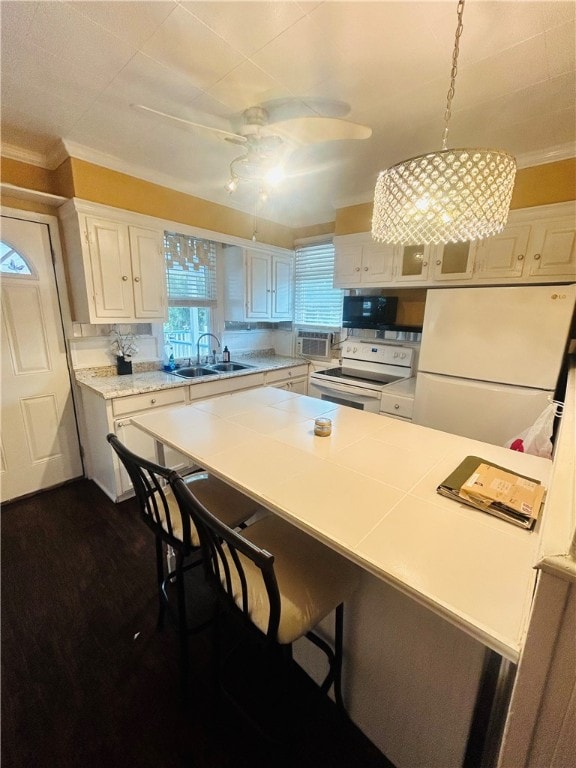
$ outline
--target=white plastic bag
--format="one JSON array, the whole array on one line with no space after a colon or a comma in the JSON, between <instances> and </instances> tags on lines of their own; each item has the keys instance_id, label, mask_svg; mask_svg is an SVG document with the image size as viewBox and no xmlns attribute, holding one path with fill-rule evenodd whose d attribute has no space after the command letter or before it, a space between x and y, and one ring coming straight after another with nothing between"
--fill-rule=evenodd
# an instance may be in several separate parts
<instances>
[{"instance_id":1,"label":"white plastic bag","mask_svg":"<svg viewBox=\"0 0 576 768\"><path fill-rule=\"evenodd\" d=\"M556 410L556 406L552 403L544 409L533 425L506 443L505 447L521 452L547 458L551 458L552 454L552 444L550 439L553 431L553 424Z\"/></svg>"}]
</instances>

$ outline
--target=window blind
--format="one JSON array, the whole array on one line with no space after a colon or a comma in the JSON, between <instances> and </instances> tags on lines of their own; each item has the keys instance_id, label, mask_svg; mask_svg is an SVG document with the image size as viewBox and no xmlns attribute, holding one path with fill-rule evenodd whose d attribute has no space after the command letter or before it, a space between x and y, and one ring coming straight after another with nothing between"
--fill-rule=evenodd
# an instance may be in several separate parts
<instances>
[{"instance_id":1,"label":"window blind","mask_svg":"<svg viewBox=\"0 0 576 768\"><path fill-rule=\"evenodd\" d=\"M215 304L217 296L216 285L216 243L210 241L176 233L164 232L164 248L166 264L168 303L172 306L210 306Z\"/></svg>"},{"instance_id":2,"label":"window blind","mask_svg":"<svg viewBox=\"0 0 576 768\"><path fill-rule=\"evenodd\" d=\"M297 248L295 255L295 322L305 325L340 327L342 318L342 310L343 290L333 288L334 264L334 245L330 242Z\"/></svg>"}]
</instances>

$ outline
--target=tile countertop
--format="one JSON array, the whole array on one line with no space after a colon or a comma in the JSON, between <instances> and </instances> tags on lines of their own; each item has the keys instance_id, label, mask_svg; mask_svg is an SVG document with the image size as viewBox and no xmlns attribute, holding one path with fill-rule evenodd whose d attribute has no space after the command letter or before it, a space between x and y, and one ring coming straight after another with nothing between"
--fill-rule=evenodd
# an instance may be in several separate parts
<instances>
[{"instance_id":1,"label":"tile countertop","mask_svg":"<svg viewBox=\"0 0 576 768\"><path fill-rule=\"evenodd\" d=\"M547 488L553 463L549 460L278 389L263 387L148 413L131 419L132 423L172 449L177 450L378 577L392 584L498 653L517 663L532 602L540 541L548 507L532 532L439 495L435 489L467 455L474 455L542 481ZM327 438L314 436L315 417L328 416L333 422L332 435Z\"/></svg>"},{"instance_id":2,"label":"tile countertop","mask_svg":"<svg viewBox=\"0 0 576 768\"><path fill-rule=\"evenodd\" d=\"M210 376L186 379L161 370L138 372L132 374L119 376L109 376L100 375L92 369L88 371L76 370L75 375L77 383L94 391L105 399L109 399L165 389L187 386L219 380L286 368L309 363L307 359L270 355L266 356L239 356L234 360L254 367L245 370L225 373L220 372Z\"/></svg>"}]
</instances>

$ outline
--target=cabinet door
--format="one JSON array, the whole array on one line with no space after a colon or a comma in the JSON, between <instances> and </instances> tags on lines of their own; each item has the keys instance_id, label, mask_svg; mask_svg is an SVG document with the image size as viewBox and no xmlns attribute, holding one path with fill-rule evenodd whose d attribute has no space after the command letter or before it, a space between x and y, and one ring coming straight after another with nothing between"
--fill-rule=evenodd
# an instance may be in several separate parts
<instances>
[{"instance_id":1,"label":"cabinet door","mask_svg":"<svg viewBox=\"0 0 576 768\"><path fill-rule=\"evenodd\" d=\"M291 382L290 392L291 391L298 394L307 395L308 393L308 381L307 377L303 378L297 379Z\"/></svg>"},{"instance_id":2,"label":"cabinet door","mask_svg":"<svg viewBox=\"0 0 576 768\"><path fill-rule=\"evenodd\" d=\"M334 287L344 288L356 286L361 284L362 252L362 244L346 244L344 245L336 245L335 252L334 275Z\"/></svg>"},{"instance_id":3,"label":"cabinet door","mask_svg":"<svg viewBox=\"0 0 576 768\"><path fill-rule=\"evenodd\" d=\"M547 276L565 278L572 280L576 279L576 231L573 217L565 217L550 221L534 228L530 244L529 272L530 276Z\"/></svg>"},{"instance_id":4,"label":"cabinet door","mask_svg":"<svg viewBox=\"0 0 576 768\"><path fill-rule=\"evenodd\" d=\"M87 217L86 221L90 260L90 273L92 284L95 317L100 319L127 320L134 318L132 274L128 229L126 225L102 219Z\"/></svg>"},{"instance_id":5,"label":"cabinet door","mask_svg":"<svg viewBox=\"0 0 576 768\"><path fill-rule=\"evenodd\" d=\"M449 243L433 247L430 252L430 260L432 264L433 275L433 279L438 281L461 280L470 279L472 275L474 259L475 247L474 243L468 241L459 243Z\"/></svg>"},{"instance_id":6,"label":"cabinet door","mask_svg":"<svg viewBox=\"0 0 576 768\"><path fill-rule=\"evenodd\" d=\"M517 277L521 276L531 230L531 225L514 225L506 227L502 233L476 242L475 276L481 278L490 278L495 279Z\"/></svg>"},{"instance_id":7,"label":"cabinet door","mask_svg":"<svg viewBox=\"0 0 576 768\"><path fill-rule=\"evenodd\" d=\"M154 439L130 423L130 419L123 419L114 421L114 431L120 441L130 450L139 456L153 462L157 461ZM192 462L181 454L165 445L165 459L167 466L173 469L180 470L187 468ZM132 490L132 484L124 467L120 462L120 493L123 494Z\"/></svg>"},{"instance_id":8,"label":"cabinet door","mask_svg":"<svg viewBox=\"0 0 576 768\"><path fill-rule=\"evenodd\" d=\"M272 290L271 317L274 319L281 319L288 320L292 319L292 260L290 257L278 256L272 256Z\"/></svg>"},{"instance_id":9,"label":"cabinet door","mask_svg":"<svg viewBox=\"0 0 576 768\"><path fill-rule=\"evenodd\" d=\"M135 315L138 319L164 319L166 315L166 283L165 266L162 245L162 233L159 231L134 227L129 227Z\"/></svg>"},{"instance_id":10,"label":"cabinet door","mask_svg":"<svg viewBox=\"0 0 576 768\"><path fill-rule=\"evenodd\" d=\"M422 245L409 245L401 246L396 252L396 271L395 280L401 282L420 282L427 279L429 264L429 255L430 249Z\"/></svg>"},{"instance_id":11,"label":"cabinet door","mask_svg":"<svg viewBox=\"0 0 576 768\"><path fill-rule=\"evenodd\" d=\"M395 246L374 242L363 245L362 250L361 280L363 284L367 284L378 286L392 282L393 274Z\"/></svg>"},{"instance_id":12,"label":"cabinet door","mask_svg":"<svg viewBox=\"0 0 576 768\"><path fill-rule=\"evenodd\" d=\"M246 265L246 318L269 320L271 312L271 260L268 254L248 250Z\"/></svg>"}]
</instances>

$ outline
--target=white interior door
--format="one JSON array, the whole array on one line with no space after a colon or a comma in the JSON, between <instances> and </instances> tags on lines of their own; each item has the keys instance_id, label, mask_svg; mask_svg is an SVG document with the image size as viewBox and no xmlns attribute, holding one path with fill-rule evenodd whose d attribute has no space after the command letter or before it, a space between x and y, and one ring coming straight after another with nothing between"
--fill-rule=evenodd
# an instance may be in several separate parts
<instances>
[{"instance_id":1,"label":"white interior door","mask_svg":"<svg viewBox=\"0 0 576 768\"><path fill-rule=\"evenodd\" d=\"M1 216L1 249L0 253L2 397L1 410L1 500L5 501L47 488L83 475L64 339L52 257L48 224Z\"/></svg>"}]
</instances>

